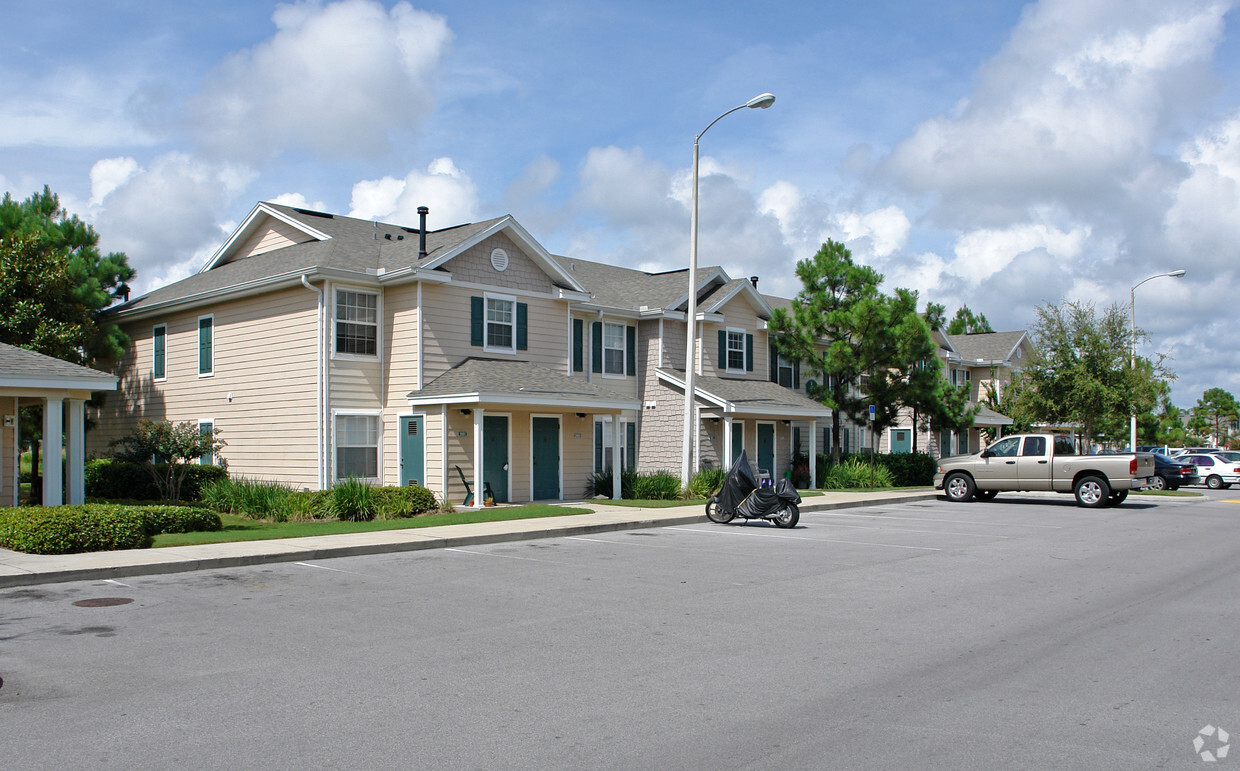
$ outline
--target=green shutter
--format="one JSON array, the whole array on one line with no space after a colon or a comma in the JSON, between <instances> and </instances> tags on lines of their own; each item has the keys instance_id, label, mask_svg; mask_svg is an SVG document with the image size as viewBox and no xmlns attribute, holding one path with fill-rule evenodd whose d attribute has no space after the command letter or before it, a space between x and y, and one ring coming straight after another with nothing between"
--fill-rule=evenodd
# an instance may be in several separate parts
<instances>
[{"instance_id":1,"label":"green shutter","mask_svg":"<svg viewBox=\"0 0 1240 771\"><path fill-rule=\"evenodd\" d=\"M573 371L580 372L584 370L584 323L582 319L573 319L572 322L573 359L572 366Z\"/></svg>"},{"instance_id":2,"label":"green shutter","mask_svg":"<svg viewBox=\"0 0 1240 771\"><path fill-rule=\"evenodd\" d=\"M754 369L754 356L753 352L754 342L754 338L752 334L745 334L745 354L746 370L752 372Z\"/></svg>"},{"instance_id":3,"label":"green shutter","mask_svg":"<svg viewBox=\"0 0 1240 771\"><path fill-rule=\"evenodd\" d=\"M727 367L727 333L725 329L718 332L718 368L725 371Z\"/></svg>"},{"instance_id":4,"label":"green shutter","mask_svg":"<svg viewBox=\"0 0 1240 771\"><path fill-rule=\"evenodd\" d=\"M632 376L636 374L636 328L633 326L626 326L626 375Z\"/></svg>"},{"instance_id":5,"label":"green shutter","mask_svg":"<svg viewBox=\"0 0 1240 771\"><path fill-rule=\"evenodd\" d=\"M596 321L592 323L592 371L596 373L601 373L603 369L603 327L601 322Z\"/></svg>"},{"instance_id":6,"label":"green shutter","mask_svg":"<svg viewBox=\"0 0 1240 771\"><path fill-rule=\"evenodd\" d=\"M595 429L594 436L594 463L595 473L600 473L604 471L603 466L604 453L603 452L603 423L597 420L594 424Z\"/></svg>"},{"instance_id":7,"label":"green shutter","mask_svg":"<svg viewBox=\"0 0 1240 771\"><path fill-rule=\"evenodd\" d=\"M778 354L773 341L768 341L769 368L769 378L771 382L778 382Z\"/></svg>"},{"instance_id":8,"label":"green shutter","mask_svg":"<svg viewBox=\"0 0 1240 771\"><path fill-rule=\"evenodd\" d=\"M213 319L209 317L199 318L199 374L210 374L213 370L212 346L213 328Z\"/></svg>"},{"instance_id":9,"label":"green shutter","mask_svg":"<svg viewBox=\"0 0 1240 771\"><path fill-rule=\"evenodd\" d=\"M162 325L153 329L154 356L153 371L153 377L157 379L165 377L166 369L166 327Z\"/></svg>"},{"instance_id":10,"label":"green shutter","mask_svg":"<svg viewBox=\"0 0 1240 771\"><path fill-rule=\"evenodd\" d=\"M528 305L525 303L516 303L516 348L519 350L528 350Z\"/></svg>"},{"instance_id":11,"label":"green shutter","mask_svg":"<svg viewBox=\"0 0 1240 771\"><path fill-rule=\"evenodd\" d=\"M800 389L800 361L793 361L793 389Z\"/></svg>"},{"instance_id":12,"label":"green shutter","mask_svg":"<svg viewBox=\"0 0 1240 771\"><path fill-rule=\"evenodd\" d=\"M636 443L636 424L631 421L626 424L626 469L631 471L635 469Z\"/></svg>"},{"instance_id":13,"label":"green shutter","mask_svg":"<svg viewBox=\"0 0 1240 771\"><path fill-rule=\"evenodd\" d=\"M471 346L484 346L484 298L479 296L470 297L471 301Z\"/></svg>"}]
</instances>

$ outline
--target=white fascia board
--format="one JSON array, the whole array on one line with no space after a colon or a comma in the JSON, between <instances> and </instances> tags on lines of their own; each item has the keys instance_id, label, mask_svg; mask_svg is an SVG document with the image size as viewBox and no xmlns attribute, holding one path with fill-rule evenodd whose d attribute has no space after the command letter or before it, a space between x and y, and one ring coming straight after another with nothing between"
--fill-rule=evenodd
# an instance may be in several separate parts
<instances>
[{"instance_id":1,"label":"white fascia board","mask_svg":"<svg viewBox=\"0 0 1240 771\"><path fill-rule=\"evenodd\" d=\"M118 390L118 376L103 374L96 376L85 375L80 377L64 376L34 376L26 377L19 375L6 374L0 377L0 389L13 389L44 392L50 390L65 391L83 391ZM25 393L21 395L47 395L44 393Z\"/></svg>"},{"instance_id":2,"label":"white fascia board","mask_svg":"<svg viewBox=\"0 0 1240 771\"><path fill-rule=\"evenodd\" d=\"M749 280L742 283L738 283L735 287L709 306L708 311L715 311L739 294L743 294L753 308L760 313L764 313L769 317L773 310Z\"/></svg>"},{"instance_id":3,"label":"white fascia board","mask_svg":"<svg viewBox=\"0 0 1240 771\"><path fill-rule=\"evenodd\" d=\"M165 313L170 310L186 310L225 300L233 300L301 285L301 279L304 275L308 280L323 279L337 279L348 282L369 285L378 285L374 274L330 268L315 268L283 273L244 283L211 290L188 296L141 307L132 311L118 310L113 319L131 321Z\"/></svg>"},{"instance_id":4,"label":"white fascia board","mask_svg":"<svg viewBox=\"0 0 1240 771\"><path fill-rule=\"evenodd\" d=\"M702 389L700 385L695 382L695 398L699 397L728 411L730 403L723 399ZM686 387L684 379L675 376L664 370L656 368L656 372L660 380L664 381L677 387L684 391Z\"/></svg>"},{"instance_id":5,"label":"white fascia board","mask_svg":"<svg viewBox=\"0 0 1240 771\"><path fill-rule=\"evenodd\" d=\"M571 290L560 287L554 287L557 299L586 303L592 298L587 292Z\"/></svg>"},{"instance_id":6,"label":"white fascia board","mask_svg":"<svg viewBox=\"0 0 1240 771\"><path fill-rule=\"evenodd\" d=\"M424 269L433 269L438 267L489 237L504 232L526 250L545 272L559 278L573 290L588 294L588 290L570 274L561 268L556 260L514 219L509 215L504 217L486 229L457 244L451 249L420 266Z\"/></svg>"},{"instance_id":7,"label":"white fascia board","mask_svg":"<svg viewBox=\"0 0 1240 771\"><path fill-rule=\"evenodd\" d=\"M587 302L574 306L573 310L579 312L585 312L593 314L601 314L606 317L613 318L621 318L635 320L639 320L649 318L649 316L640 311L629 308L618 308L594 303Z\"/></svg>"},{"instance_id":8,"label":"white fascia board","mask_svg":"<svg viewBox=\"0 0 1240 771\"><path fill-rule=\"evenodd\" d=\"M452 282L452 273L443 271L429 270L424 267L406 267L396 270L379 274L379 282L383 285L394 285L416 281L423 281L429 283L447 284Z\"/></svg>"},{"instance_id":9,"label":"white fascia board","mask_svg":"<svg viewBox=\"0 0 1240 771\"><path fill-rule=\"evenodd\" d=\"M699 272L696 290L699 294L703 286L707 285L718 278L722 278L723 282L726 283L732 279L718 266L702 272ZM688 301L688 292L686 291L675 298L669 306L671 308L677 308ZM684 316L683 311L681 316Z\"/></svg>"},{"instance_id":10,"label":"white fascia board","mask_svg":"<svg viewBox=\"0 0 1240 771\"><path fill-rule=\"evenodd\" d=\"M1028 334L1023 332L1021 336L1012 347L1007 354L1005 361L1009 361L1013 359L1016 351L1025 341Z\"/></svg>"},{"instance_id":11,"label":"white fascia board","mask_svg":"<svg viewBox=\"0 0 1240 771\"><path fill-rule=\"evenodd\" d=\"M242 223L197 273L203 273L222 263L225 257L229 255L233 249L251 235L258 224L260 215L271 217L279 220L305 233L313 239L321 241L328 240L330 236L274 209L260 202L254 208Z\"/></svg>"},{"instance_id":12,"label":"white fascia board","mask_svg":"<svg viewBox=\"0 0 1240 771\"><path fill-rule=\"evenodd\" d=\"M570 411L595 411L599 410L632 411L640 410L642 404L636 400L591 399L587 396L585 401L574 401L562 395L548 394L525 394L506 392L491 393L475 392L449 395L431 396L407 396L407 403L412 406L490 404L506 406L513 405L543 407L553 409L559 412Z\"/></svg>"}]
</instances>

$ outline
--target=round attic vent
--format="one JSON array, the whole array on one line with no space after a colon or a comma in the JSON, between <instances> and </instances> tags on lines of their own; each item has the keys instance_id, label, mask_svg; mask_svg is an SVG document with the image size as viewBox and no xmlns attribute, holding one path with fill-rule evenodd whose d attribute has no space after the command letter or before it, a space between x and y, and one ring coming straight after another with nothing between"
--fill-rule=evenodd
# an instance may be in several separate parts
<instances>
[{"instance_id":1,"label":"round attic vent","mask_svg":"<svg viewBox=\"0 0 1240 771\"><path fill-rule=\"evenodd\" d=\"M508 266L509 262L509 258L505 250L496 247L491 253L491 264L496 271L503 272Z\"/></svg>"}]
</instances>

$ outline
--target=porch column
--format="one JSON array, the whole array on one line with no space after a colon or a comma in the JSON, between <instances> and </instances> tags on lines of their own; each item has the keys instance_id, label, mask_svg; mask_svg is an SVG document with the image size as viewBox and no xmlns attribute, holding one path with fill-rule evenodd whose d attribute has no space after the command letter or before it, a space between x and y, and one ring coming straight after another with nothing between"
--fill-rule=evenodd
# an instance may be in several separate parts
<instances>
[{"instance_id":1,"label":"porch column","mask_svg":"<svg viewBox=\"0 0 1240 771\"><path fill-rule=\"evenodd\" d=\"M612 496L613 500L619 500L622 496L622 460L620 446L621 448L621 433L620 414L613 416L613 452L611 468L613 479L613 487Z\"/></svg>"},{"instance_id":2,"label":"porch column","mask_svg":"<svg viewBox=\"0 0 1240 771\"><path fill-rule=\"evenodd\" d=\"M473 408L473 473L474 507L481 507L484 503L483 458L483 416L484 410L480 408Z\"/></svg>"},{"instance_id":3,"label":"porch column","mask_svg":"<svg viewBox=\"0 0 1240 771\"><path fill-rule=\"evenodd\" d=\"M71 398L68 402L68 424L66 431L68 440L67 455L67 468L68 482L67 487L68 503L72 505L80 505L85 503L84 484L84 462L85 458L84 445L85 420L84 415L84 400Z\"/></svg>"},{"instance_id":4,"label":"porch column","mask_svg":"<svg viewBox=\"0 0 1240 771\"><path fill-rule=\"evenodd\" d=\"M817 450L816 439L817 423L816 419L811 419L810 423L809 442L809 463L810 485L810 489L817 489L816 476L816 462Z\"/></svg>"},{"instance_id":5,"label":"porch column","mask_svg":"<svg viewBox=\"0 0 1240 771\"><path fill-rule=\"evenodd\" d=\"M730 469L734 452L732 447L733 435L733 419L729 416L725 414L723 421L724 440L722 444L723 454L721 465L725 472Z\"/></svg>"},{"instance_id":6,"label":"porch column","mask_svg":"<svg viewBox=\"0 0 1240 771\"><path fill-rule=\"evenodd\" d=\"M62 493L63 397L46 397L44 408L43 433L43 462L44 466L43 483L43 506L61 505L63 501Z\"/></svg>"}]
</instances>

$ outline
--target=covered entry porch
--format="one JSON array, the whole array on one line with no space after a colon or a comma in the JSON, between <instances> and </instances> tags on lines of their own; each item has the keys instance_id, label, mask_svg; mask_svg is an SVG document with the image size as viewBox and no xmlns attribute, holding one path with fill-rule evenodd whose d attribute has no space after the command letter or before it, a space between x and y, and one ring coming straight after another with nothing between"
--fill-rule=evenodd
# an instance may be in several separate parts
<instances>
[{"instance_id":1,"label":"covered entry porch","mask_svg":"<svg viewBox=\"0 0 1240 771\"><path fill-rule=\"evenodd\" d=\"M526 362L468 359L407 397L411 409L426 422L422 447L408 450L402 442L402 476L418 463L411 456L420 452L427 485L455 505L484 506L489 497L496 503L582 499L594 472L595 416L614 416L637 409L638 403L597 385ZM619 497L620 438L617 434L612 454L614 494Z\"/></svg>"}]
</instances>

